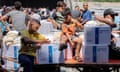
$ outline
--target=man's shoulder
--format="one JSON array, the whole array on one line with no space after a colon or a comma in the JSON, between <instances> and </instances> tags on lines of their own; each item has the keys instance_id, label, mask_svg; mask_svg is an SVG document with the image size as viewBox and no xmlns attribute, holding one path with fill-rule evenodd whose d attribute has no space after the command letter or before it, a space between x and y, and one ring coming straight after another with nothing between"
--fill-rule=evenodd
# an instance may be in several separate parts
<instances>
[{"instance_id":1,"label":"man's shoulder","mask_svg":"<svg viewBox=\"0 0 120 72\"><path fill-rule=\"evenodd\" d=\"M24 12L16 10L13 10L11 11L7 14L13 15L18 14L25 15Z\"/></svg>"},{"instance_id":2,"label":"man's shoulder","mask_svg":"<svg viewBox=\"0 0 120 72\"><path fill-rule=\"evenodd\" d=\"M87 10L87 13L91 13L91 11L89 10Z\"/></svg>"},{"instance_id":3,"label":"man's shoulder","mask_svg":"<svg viewBox=\"0 0 120 72\"><path fill-rule=\"evenodd\" d=\"M14 14L14 10L11 11L4 15L6 16L10 16Z\"/></svg>"},{"instance_id":4,"label":"man's shoulder","mask_svg":"<svg viewBox=\"0 0 120 72\"><path fill-rule=\"evenodd\" d=\"M18 10L13 10L8 13L16 13L17 11Z\"/></svg>"},{"instance_id":5,"label":"man's shoulder","mask_svg":"<svg viewBox=\"0 0 120 72\"><path fill-rule=\"evenodd\" d=\"M72 10L71 13L73 18L77 18L81 16L81 15L80 11Z\"/></svg>"},{"instance_id":6,"label":"man's shoulder","mask_svg":"<svg viewBox=\"0 0 120 72\"><path fill-rule=\"evenodd\" d=\"M76 10L71 10L72 13L76 12L79 13L81 12Z\"/></svg>"},{"instance_id":7,"label":"man's shoulder","mask_svg":"<svg viewBox=\"0 0 120 72\"><path fill-rule=\"evenodd\" d=\"M63 15L59 12L56 12L57 17L58 16L60 16Z\"/></svg>"},{"instance_id":8,"label":"man's shoulder","mask_svg":"<svg viewBox=\"0 0 120 72\"><path fill-rule=\"evenodd\" d=\"M26 16L26 14L25 13L21 11L16 11L20 14Z\"/></svg>"}]
</instances>

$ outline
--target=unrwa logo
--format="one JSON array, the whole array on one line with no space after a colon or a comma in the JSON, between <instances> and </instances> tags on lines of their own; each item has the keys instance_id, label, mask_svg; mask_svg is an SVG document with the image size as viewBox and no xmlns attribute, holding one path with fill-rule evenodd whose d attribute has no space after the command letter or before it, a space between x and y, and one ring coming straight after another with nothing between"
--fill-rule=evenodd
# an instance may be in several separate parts
<instances>
[{"instance_id":1,"label":"unrwa logo","mask_svg":"<svg viewBox=\"0 0 120 72\"><path fill-rule=\"evenodd\" d=\"M58 48L53 48L54 53L55 52L58 51Z\"/></svg>"}]
</instances>

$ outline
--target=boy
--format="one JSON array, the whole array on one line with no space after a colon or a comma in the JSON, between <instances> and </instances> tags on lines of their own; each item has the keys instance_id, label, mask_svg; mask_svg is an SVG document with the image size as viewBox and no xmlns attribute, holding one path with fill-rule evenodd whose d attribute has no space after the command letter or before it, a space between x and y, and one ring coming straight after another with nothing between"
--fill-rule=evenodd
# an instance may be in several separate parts
<instances>
[{"instance_id":1,"label":"boy","mask_svg":"<svg viewBox=\"0 0 120 72\"><path fill-rule=\"evenodd\" d=\"M22 39L21 40L21 49L19 51L19 61L21 65L24 69L24 71L22 72L33 72L34 58L36 55L36 49L39 48L40 48L41 44L48 43L50 43L50 40L49 39L45 39L41 34L37 33L38 28L39 30L40 25L41 25L39 21L35 19L31 19L33 20L30 20L28 29L21 32Z\"/></svg>"},{"instance_id":2,"label":"boy","mask_svg":"<svg viewBox=\"0 0 120 72\"><path fill-rule=\"evenodd\" d=\"M76 48L75 53L75 57L74 57L77 61L81 61L79 54L80 54L80 49L82 44L82 40L77 36L75 36L75 31L77 27L80 27L83 31L83 26L76 20L73 19L71 15L71 10L69 8L65 8L62 13L63 17L64 17L64 21L61 28L62 28L62 33L60 41L61 45L60 46L60 50L63 50L64 48L68 48L67 47L66 43L69 42L71 46Z\"/></svg>"}]
</instances>

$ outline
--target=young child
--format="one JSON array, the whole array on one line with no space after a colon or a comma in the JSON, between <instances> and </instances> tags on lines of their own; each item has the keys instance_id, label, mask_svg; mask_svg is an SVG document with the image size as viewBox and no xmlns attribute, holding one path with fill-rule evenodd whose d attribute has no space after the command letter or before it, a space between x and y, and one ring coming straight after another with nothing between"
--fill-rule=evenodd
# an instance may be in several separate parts
<instances>
[{"instance_id":1,"label":"young child","mask_svg":"<svg viewBox=\"0 0 120 72\"><path fill-rule=\"evenodd\" d=\"M61 43L60 46L60 50L64 50L62 49L67 48L67 42L69 42L73 49L75 46L75 54L74 59L78 60L76 61L81 61L80 54L80 49L82 45L82 40L78 37L80 36L75 36L75 31L77 27L80 27L83 31L83 26L76 20L71 17L71 10L69 8L65 8L62 13L63 17L64 17L64 21L62 25L62 32L60 42Z\"/></svg>"},{"instance_id":2,"label":"young child","mask_svg":"<svg viewBox=\"0 0 120 72\"><path fill-rule=\"evenodd\" d=\"M50 43L50 40L45 38L45 37L38 33L37 30L39 29L40 25L41 25L39 21L35 19L31 19L33 20L30 20L28 29L22 31L21 34L21 38L22 36L21 41L21 49L19 51L19 62L24 69L24 71L22 72L33 72L34 59L36 55L36 49L39 48L40 48L41 44L48 43Z\"/></svg>"}]
</instances>

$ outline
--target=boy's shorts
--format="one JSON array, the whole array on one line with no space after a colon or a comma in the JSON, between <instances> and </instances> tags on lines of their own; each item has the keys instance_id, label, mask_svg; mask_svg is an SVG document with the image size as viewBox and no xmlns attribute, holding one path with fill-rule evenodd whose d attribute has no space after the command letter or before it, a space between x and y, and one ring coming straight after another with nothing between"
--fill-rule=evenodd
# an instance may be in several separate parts
<instances>
[{"instance_id":1,"label":"boy's shorts","mask_svg":"<svg viewBox=\"0 0 120 72\"><path fill-rule=\"evenodd\" d=\"M71 35L71 40L73 40L78 36L73 35L72 37Z\"/></svg>"}]
</instances>

